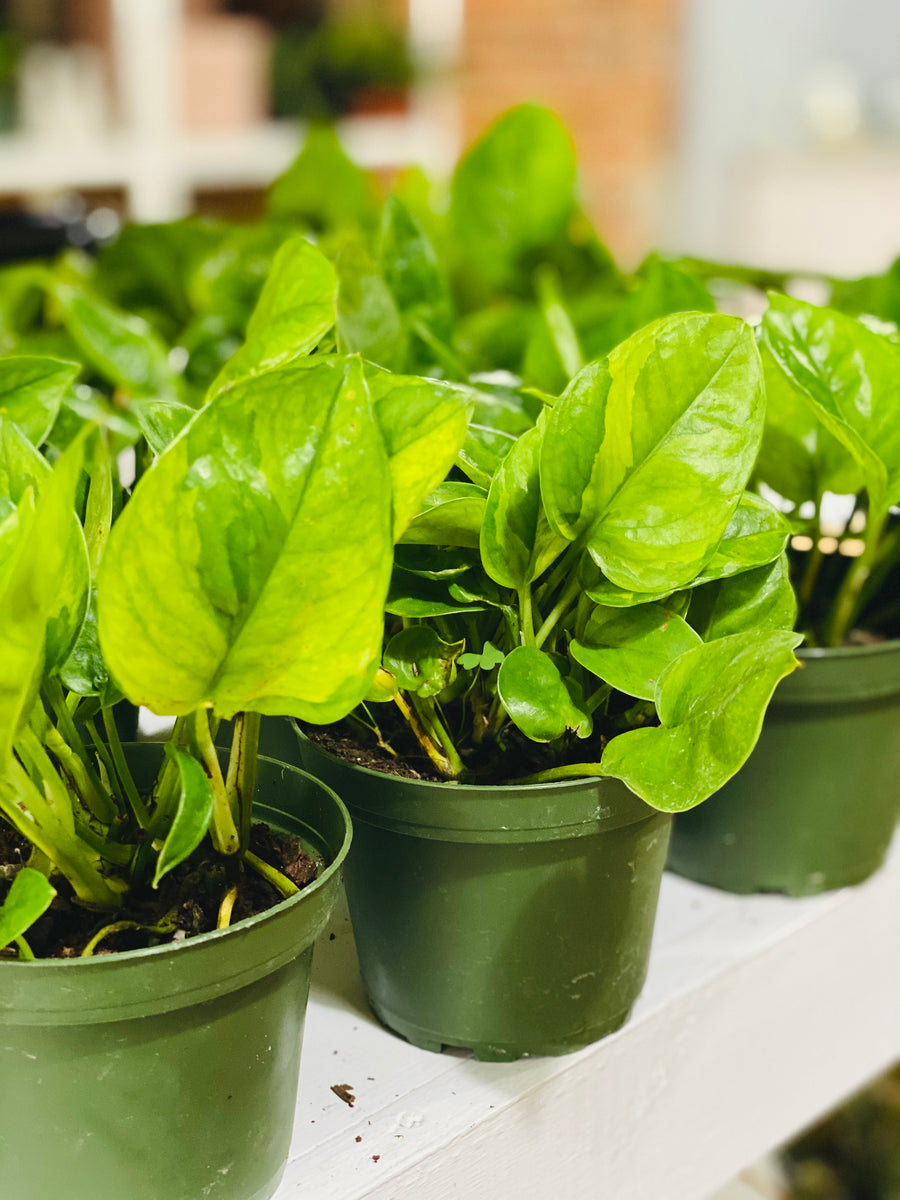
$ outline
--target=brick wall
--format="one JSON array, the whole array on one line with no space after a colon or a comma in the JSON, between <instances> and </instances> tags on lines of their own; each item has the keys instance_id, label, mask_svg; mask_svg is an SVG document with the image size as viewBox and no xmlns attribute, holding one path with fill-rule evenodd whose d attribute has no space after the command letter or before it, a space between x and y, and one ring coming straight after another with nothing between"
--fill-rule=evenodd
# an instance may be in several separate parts
<instances>
[{"instance_id":1,"label":"brick wall","mask_svg":"<svg viewBox=\"0 0 900 1200\"><path fill-rule=\"evenodd\" d=\"M464 53L460 80L466 138L471 139L501 110L524 99L546 103L560 113L574 136L582 166L582 186L587 208L615 253L634 263L655 241L665 203L666 174L674 131L677 70L679 61L681 0L467 0Z\"/></svg>"}]
</instances>

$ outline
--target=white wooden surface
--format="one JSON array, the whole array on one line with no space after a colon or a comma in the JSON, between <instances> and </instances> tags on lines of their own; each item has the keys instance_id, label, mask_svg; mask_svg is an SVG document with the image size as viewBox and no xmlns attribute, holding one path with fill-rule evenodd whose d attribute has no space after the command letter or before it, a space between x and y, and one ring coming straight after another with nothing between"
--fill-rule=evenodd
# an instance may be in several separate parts
<instances>
[{"instance_id":1,"label":"white wooden surface","mask_svg":"<svg viewBox=\"0 0 900 1200\"><path fill-rule=\"evenodd\" d=\"M862 887L800 901L772 896L735 898L668 875L664 880L650 974L630 1023L616 1034L574 1056L483 1065L464 1052L434 1054L416 1049L379 1026L365 1008L347 915L339 914L316 952L292 1154L277 1200L372 1200L520 1199L523 1195L571 1197L575 1200L702 1200L758 1157L805 1126L900 1056L900 838L886 867ZM347 1083L356 1097L352 1109L330 1091Z\"/></svg>"}]
</instances>

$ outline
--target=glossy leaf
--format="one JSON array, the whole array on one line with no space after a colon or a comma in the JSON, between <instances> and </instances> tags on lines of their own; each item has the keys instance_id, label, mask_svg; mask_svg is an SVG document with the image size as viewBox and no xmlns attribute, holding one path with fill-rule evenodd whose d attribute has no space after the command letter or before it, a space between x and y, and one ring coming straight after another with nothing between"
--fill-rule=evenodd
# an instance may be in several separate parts
<instances>
[{"instance_id":1,"label":"glossy leaf","mask_svg":"<svg viewBox=\"0 0 900 1200\"><path fill-rule=\"evenodd\" d=\"M142 318L127 313L90 294L84 287L58 280L53 287L53 295L60 309L65 326L81 352L96 371L111 383L139 395L173 396L175 392L174 376L169 366L167 350L158 336Z\"/></svg>"},{"instance_id":2,"label":"glossy leaf","mask_svg":"<svg viewBox=\"0 0 900 1200\"><path fill-rule=\"evenodd\" d=\"M340 252L335 263L339 280L337 304L337 327L339 348L345 353L357 353L387 370L402 370L406 363L407 335L398 308L390 291L375 263L358 242L349 242Z\"/></svg>"},{"instance_id":3,"label":"glossy leaf","mask_svg":"<svg viewBox=\"0 0 900 1200\"><path fill-rule=\"evenodd\" d=\"M210 397L240 378L278 367L309 353L334 325L337 278L332 264L304 237L296 235L281 245L248 323L245 342L227 362L210 388Z\"/></svg>"},{"instance_id":4,"label":"glossy leaf","mask_svg":"<svg viewBox=\"0 0 900 1200\"><path fill-rule=\"evenodd\" d=\"M701 639L682 617L658 604L648 604L625 610L594 608L581 638L570 642L570 653L575 660L612 687L637 698L653 699L661 674L683 654L699 645Z\"/></svg>"},{"instance_id":5,"label":"glossy leaf","mask_svg":"<svg viewBox=\"0 0 900 1200\"><path fill-rule=\"evenodd\" d=\"M467 390L432 380L373 371L368 378L376 418L389 456L392 488L394 536L397 540L420 510L426 497L443 480L452 466L465 437L472 401Z\"/></svg>"},{"instance_id":6,"label":"glossy leaf","mask_svg":"<svg viewBox=\"0 0 900 1200\"><path fill-rule=\"evenodd\" d=\"M455 678L455 663L464 648L465 642L448 643L443 640L427 625L413 625L403 630L392 638L386 647L383 658L383 666L394 678L401 689L417 694L424 698L439 695Z\"/></svg>"},{"instance_id":7,"label":"glossy leaf","mask_svg":"<svg viewBox=\"0 0 900 1200\"><path fill-rule=\"evenodd\" d=\"M387 612L401 617L418 619L464 612L475 612L480 610L480 606L453 598L450 594L446 581L432 580L402 569L395 565L385 607Z\"/></svg>"},{"instance_id":8,"label":"glossy leaf","mask_svg":"<svg viewBox=\"0 0 900 1200\"><path fill-rule=\"evenodd\" d=\"M688 621L706 641L754 630L792 629L797 619L797 601L791 582L786 554L782 554L774 562L750 571L699 587L692 593Z\"/></svg>"},{"instance_id":9,"label":"glossy leaf","mask_svg":"<svg viewBox=\"0 0 900 1200\"><path fill-rule=\"evenodd\" d=\"M515 444L516 438L512 435L499 430L470 423L463 445L459 453L458 465L471 481L483 487L488 488L501 463Z\"/></svg>"},{"instance_id":10,"label":"glossy leaf","mask_svg":"<svg viewBox=\"0 0 900 1200\"><path fill-rule=\"evenodd\" d=\"M452 239L468 273L484 278L491 285L505 286L513 281L524 255L562 236L574 207L575 158L571 140L556 115L536 105L522 105L503 114L461 159L453 179L449 220Z\"/></svg>"},{"instance_id":11,"label":"glossy leaf","mask_svg":"<svg viewBox=\"0 0 900 1200\"><path fill-rule=\"evenodd\" d=\"M900 381L900 348L854 319L828 309L819 308L783 296L773 295L763 323L765 341L775 358L794 383L803 390L826 429L846 447L858 462L874 509L882 513L890 503L900 500L900 422L897 418Z\"/></svg>"},{"instance_id":12,"label":"glossy leaf","mask_svg":"<svg viewBox=\"0 0 900 1200\"><path fill-rule=\"evenodd\" d=\"M47 910L57 893L44 874L29 867L23 867L16 874L6 898L0 906L0 950L9 945L24 934Z\"/></svg>"},{"instance_id":13,"label":"glossy leaf","mask_svg":"<svg viewBox=\"0 0 900 1200\"><path fill-rule=\"evenodd\" d=\"M382 218L380 262L384 278L400 311L408 322L421 321L439 337L446 340L451 336L453 313L449 287L432 244L425 231L405 204L394 195L386 201Z\"/></svg>"},{"instance_id":14,"label":"glossy leaf","mask_svg":"<svg viewBox=\"0 0 900 1200\"><path fill-rule=\"evenodd\" d=\"M533 741L548 742L555 740L571 729L581 738L589 736L592 729L591 716L577 704L569 687L555 662L544 652L532 646L520 646L512 650L503 661L497 678L497 690L504 707L517 728Z\"/></svg>"},{"instance_id":15,"label":"glossy leaf","mask_svg":"<svg viewBox=\"0 0 900 1200\"><path fill-rule=\"evenodd\" d=\"M158 856L152 887L157 888L164 877L193 853L203 839L209 827L214 805L214 795L212 785L199 760L167 744L166 751L177 766L179 775L179 790L176 811Z\"/></svg>"},{"instance_id":16,"label":"glossy leaf","mask_svg":"<svg viewBox=\"0 0 900 1200\"><path fill-rule=\"evenodd\" d=\"M718 315L688 314L666 318L643 329L612 353L607 365L592 364L579 374L549 413L541 463L541 484L548 517L555 528L569 540L584 535L588 550L608 578L620 588L644 593L678 589L694 578L712 554L732 518L759 447L764 413L762 373L752 331L738 319Z\"/></svg>"},{"instance_id":17,"label":"glossy leaf","mask_svg":"<svg viewBox=\"0 0 900 1200\"><path fill-rule=\"evenodd\" d=\"M130 699L161 713L181 714L210 703L222 718L246 710L325 722L340 718L361 699L377 660L391 560L390 481L387 459L358 361L318 356L239 382L216 396L141 480L113 530L101 567L98 610L101 646L114 675Z\"/></svg>"},{"instance_id":18,"label":"glossy leaf","mask_svg":"<svg viewBox=\"0 0 900 1200\"><path fill-rule=\"evenodd\" d=\"M318 230L365 227L373 224L377 216L375 181L347 157L333 128L327 125L312 125L299 157L271 186L268 197L268 210L273 218L303 222Z\"/></svg>"},{"instance_id":19,"label":"glossy leaf","mask_svg":"<svg viewBox=\"0 0 900 1200\"><path fill-rule=\"evenodd\" d=\"M46 439L56 419L63 397L81 369L78 364L54 359L22 355L0 356L0 416L16 423L33 445L40 446Z\"/></svg>"},{"instance_id":20,"label":"glossy leaf","mask_svg":"<svg viewBox=\"0 0 900 1200\"><path fill-rule=\"evenodd\" d=\"M661 726L628 731L612 739L603 752L602 766L606 774L619 778L646 803L664 811L677 812L690 809L714 793L741 768L757 742L767 704L778 682L798 666L792 651L802 640L802 635L784 631L755 631L722 638L694 648L676 660L660 678L655 699Z\"/></svg>"},{"instance_id":21,"label":"glossy leaf","mask_svg":"<svg viewBox=\"0 0 900 1200\"><path fill-rule=\"evenodd\" d=\"M57 498L46 512L40 499L47 488L58 489L54 475L43 456L33 447L17 425L0 417L0 499L18 507L27 491L33 493L39 511L33 536L38 540L33 548L36 568L43 560L48 576L42 585L29 584L52 594L34 597L35 609L44 613L43 640L46 654L45 667L50 672L62 664L68 657L85 617L90 581L90 569L84 535L74 509L74 485L68 499L68 512L65 511L65 500ZM0 546L0 561L7 556L9 532L3 539L7 549ZM80 463L81 451L75 450L75 455Z\"/></svg>"},{"instance_id":22,"label":"glossy leaf","mask_svg":"<svg viewBox=\"0 0 900 1200\"><path fill-rule=\"evenodd\" d=\"M529 430L519 438L499 467L490 488L481 532L480 547L483 566L492 579L506 587L521 588L533 581L558 555L567 543L550 527L542 502L539 471L543 430L542 425Z\"/></svg>"},{"instance_id":23,"label":"glossy leaf","mask_svg":"<svg viewBox=\"0 0 900 1200\"><path fill-rule=\"evenodd\" d=\"M97 625L96 593L91 592L84 621L69 655L60 668L60 677L65 686L77 695L98 697L103 706L111 706L123 698L122 692L111 678L100 648Z\"/></svg>"},{"instance_id":24,"label":"glossy leaf","mask_svg":"<svg viewBox=\"0 0 900 1200\"><path fill-rule=\"evenodd\" d=\"M461 655L458 661L460 666L468 670L480 669L484 671L489 671L502 664L506 656L504 652L492 644L488 639L480 652L469 651Z\"/></svg>"},{"instance_id":25,"label":"glossy leaf","mask_svg":"<svg viewBox=\"0 0 900 1200\"><path fill-rule=\"evenodd\" d=\"M41 483L35 500L35 487L27 487L18 505L15 545L6 560L0 582L0 688L0 771L6 762L14 740L33 709L43 675L69 652L64 640L71 634L70 643L77 633L87 599L89 572L86 547L73 509L74 497L80 474L82 446L76 442ZM79 538L83 572L80 595L70 574L73 554L78 553ZM9 422L0 422L8 433Z\"/></svg>"},{"instance_id":26,"label":"glossy leaf","mask_svg":"<svg viewBox=\"0 0 900 1200\"><path fill-rule=\"evenodd\" d=\"M473 484L451 481L437 486L424 500L420 511L412 520L402 536L401 542L431 545L477 548L485 511L487 495L483 489Z\"/></svg>"}]
</instances>

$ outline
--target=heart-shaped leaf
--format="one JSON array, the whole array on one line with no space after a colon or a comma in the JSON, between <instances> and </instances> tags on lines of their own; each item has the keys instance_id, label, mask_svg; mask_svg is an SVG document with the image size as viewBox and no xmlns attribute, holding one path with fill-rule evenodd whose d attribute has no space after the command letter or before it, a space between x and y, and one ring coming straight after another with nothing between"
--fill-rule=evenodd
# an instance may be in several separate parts
<instances>
[{"instance_id":1,"label":"heart-shaped leaf","mask_svg":"<svg viewBox=\"0 0 900 1200\"><path fill-rule=\"evenodd\" d=\"M0 356L0 416L16 423L33 445L40 446L46 439L56 419L63 397L81 369L78 364L55 359L25 355Z\"/></svg>"},{"instance_id":2,"label":"heart-shaped leaf","mask_svg":"<svg viewBox=\"0 0 900 1200\"><path fill-rule=\"evenodd\" d=\"M575 660L612 687L629 695L644 699L654 699L659 679L663 672L682 655L700 644L700 638L682 617L658 604L649 604L627 609L594 608L581 639L571 641L570 652Z\"/></svg>"},{"instance_id":3,"label":"heart-shaped leaf","mask_svg":"<svg viewBox=\"0 0 900 1200\"><path fill-rule=\"evenodd\" d=\"M592 729L592 717L578 704L555 662L544 652L532 646L520 646L512 650L503 661L497 678L497 690L504 707L515 725L532 741L549 742L561 737L567 730L573 730L580 739L589 736Z\"/></svg>"},{"instance_id":4,"label":"heart-shaped leaf","mask_svg":"<svg viewBox=\"0 0 900 1200\"><path fill-rule=\"evenodd\" d=\"M179 775L179 790L175 814L159 853L152 886L157 889L164 876L191 855L206 834L212 815L215 800L212 785L199 760L167 744L166 752L176 764Z\"/></svg>"},{"instance_id":5,"label":"heart-shaped leaf","mask_svg":"<svg viewBox=\"0 0 900 1200\"><path fill-rule=\"evenodd\" d=\"M4 948L23 935L48 908L57 893L44 874L29 867L24 867L17 872L5 901L0 906L0 949Z\"/></svg>"},{"instance_id":6,"label":"heart-shaped leaf","mask_svg":"<svg viewBox=\"0 0 900 1200\"><path fill-rule=\"evenodd\" d=\"M385 649L383 660L384 668L395 678L398 688L426 697L438 695L455 679L455 664L464 647L464 642L446 643L429 626L415 625L403 630L392 638Z\"/></svg>"},{"instance_id":7,"label":"heart-shaped leaf","mask_svg":"<svg viewBox=\"0 0 900 1200\"><path fill-rule=\"evenodd\" d=\"M689 622L706 641L752 630L790 629L794 626L797 615L797 601L790 578L787 556L783 554L772 563L747 572L707 584L692 592L689 613Z\"/></svg>"}]
</instances>

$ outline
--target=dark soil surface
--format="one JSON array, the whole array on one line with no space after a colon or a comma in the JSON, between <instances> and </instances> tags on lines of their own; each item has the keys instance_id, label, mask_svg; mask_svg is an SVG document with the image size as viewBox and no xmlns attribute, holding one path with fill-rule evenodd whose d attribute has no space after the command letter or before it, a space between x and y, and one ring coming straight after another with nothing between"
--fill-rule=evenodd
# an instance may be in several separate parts
<instances>
[{"instance_id":1,"label":"dark soil surface","mask_svg":"<svg viewBox=\"0 0 900 1200\"><path fill-rule=\"evenodd\" d=\"M27 941L38 958L69 958L79 956L93 936L112 921L131 920L143 926L166 925L165 932L129 929L107 935L95 950L96 955L183 940L215 929L222 898L234 884L238 889L230 923L261 913L278 904L283 898L275 888L237 858L217 856L206 841L192 856L164 878L157 892L148 886L135 890L126 909L111 914L88 910L76 901L67 882L58 875L52 879L58 893L49 910L27 931ZM320 865L306 853L299 838L277 833L264 824L256 824L251 833L250 848L261 860L278 869L300 888L314 881ZM28 843L0 819L0 903L4 899L15 873L27 860L30 850ZM18 956L15 948L0 949L0 958Z\"/></svg>"}]
</instances>

